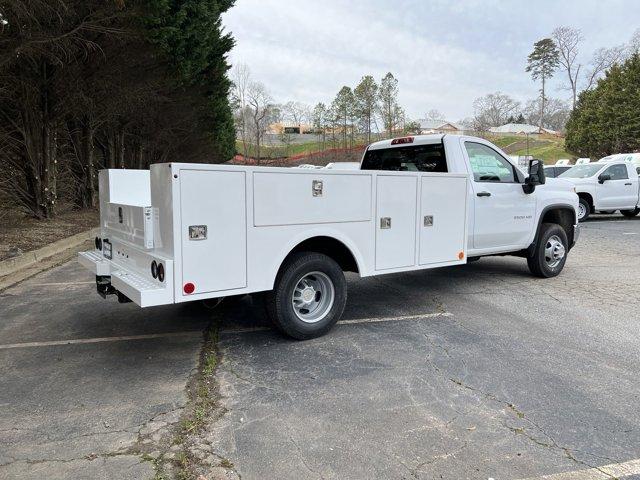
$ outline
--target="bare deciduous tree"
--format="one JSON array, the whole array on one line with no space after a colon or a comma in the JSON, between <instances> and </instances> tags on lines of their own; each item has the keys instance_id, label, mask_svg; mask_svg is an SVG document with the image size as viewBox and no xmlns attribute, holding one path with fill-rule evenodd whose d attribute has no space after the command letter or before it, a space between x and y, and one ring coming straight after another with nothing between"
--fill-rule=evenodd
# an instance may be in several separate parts
<instances>
[{"instance_id":1,"label":"bare deciduous tree","mask_svg":"<svg viewBox=\"0 0 640 480\"><path fill-rule=\"evenodd\" d=\"M507 122L508 118L512 115L516 113L520 106L520 104L509 96L500 92L495 92L476 99L473 103L474 114L473 123L474 130L481 131L485 131L489 128L499 126Z\"/></svg>"},{"instance_id":2,"label":"bare deciduous tree","mask_svg":"<svg viewBox=\"0 0 640 480\"><path fill-rule=\"evenodd\" d=\"M254 141L255 139L256 155L256 160L258 164L261 162L261 146L264 140L264 136L269 124L272 119L273 111L273 105L272 98L263 83L253 81L248 84L247 89L247 103L251 120L251 128Z\"/></svg>"},{"instance_id":3,"label":"bare deciduous tree","mask_svg":"<svg viewBox=\"0 0 640 480\"><path fill-rule=\"evenodd\" d=\"M589 90L595 86L598 80L603 76L607 69L608 69L616 63L620 62L624 55L625 51L625 46L616 46L609 48L600 48L594 52L593 57L585 74L585 90Z\"/></svg>"},{"instance_id":4,"label":"bare deciduous tree","mask_svg":"<svg viewBox=\"0 0 640 480\"><path fill-rule=\"evenodd\" d=\"M566 73L568 78L568 88L572 93L572 109L574 109L577 100L579 77L582 66L577 60L579 52L579 46L584 38L579 30L566 26L562 26L557 28L552 32L552 36L555 42L559 52L559 63Z\"/></svg>"},{"instance_id":5,"label":"bare deciduous tree","mask_svg":"<svg viewBox=\"0 0 640 480\"><path fill-rule=\"evenodd\" d=\"M431 109L426 113L425 117L427 120L438 121L443 121L445 120L445 116L439 110L435 109Z\"/></svg>"},{"instance_id":6,"label":"bare deciduous tree","mask_svg":"<svg viewBox=\"0 0 640 480\"><path fill-rule=\"evenodd\" d=\"M247 159L248 153L248 147L247 106L248 102L247 97L247 93L249 86L251 77L249 67L245 64L237 64L232 71L231 79L233 83L232 96L232 106L234 109L234 117L237 131L240 135L243 146L243 156Z\"/></svg>"}]
</instances>

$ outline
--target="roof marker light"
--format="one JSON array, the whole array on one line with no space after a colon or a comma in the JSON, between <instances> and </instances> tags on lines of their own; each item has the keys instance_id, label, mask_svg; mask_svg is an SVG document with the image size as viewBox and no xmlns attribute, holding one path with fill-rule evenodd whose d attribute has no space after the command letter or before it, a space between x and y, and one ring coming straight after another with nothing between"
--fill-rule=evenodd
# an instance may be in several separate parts
<instances>
[{"instance_id":1,"label":"roof marker light","mask_svg":"<svg viewBox=\"0 0 640 480\"><path fill-rule=\"evenodd\" d=\"M413 143L415 137L409 136L407 137L396 138L391 141L391 145L406 144Z\"/></svg>"}]
</instances>

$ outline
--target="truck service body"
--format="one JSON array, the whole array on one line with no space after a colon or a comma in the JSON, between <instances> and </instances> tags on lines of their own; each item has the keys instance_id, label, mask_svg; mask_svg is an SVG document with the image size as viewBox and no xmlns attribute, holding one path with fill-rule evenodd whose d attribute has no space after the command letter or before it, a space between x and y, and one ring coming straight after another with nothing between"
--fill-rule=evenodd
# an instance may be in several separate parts
<instances>
[{"instance_id":1,"label":"truck service body","mask_svg":"<svg viewBox=\"0 0 640 480\"><path fill-rule=\"evenodd\" d=\"M270 318L285 333L300 340L328 332L341 315L347 297L343 271L357 272L361 277L458 265L481 256L511 254L526 257L532 273L544 277L556 276L563 268L567 253L578 238L577 212L579 200L571 184L558 178L545 181L541 162L533 161L528 177L495 146L480 138L449 135L425 135L376 142L368 147L358 170L333 164L331 169L278 168L273 167L169 163L152 165L150 171L104 170L99 173L100 201L100 231L95 250L79 253L79 262L95 274L99 294L116 294L121 301L133 301L143 307L262 292Z\"/></svg>"}]
</instances>

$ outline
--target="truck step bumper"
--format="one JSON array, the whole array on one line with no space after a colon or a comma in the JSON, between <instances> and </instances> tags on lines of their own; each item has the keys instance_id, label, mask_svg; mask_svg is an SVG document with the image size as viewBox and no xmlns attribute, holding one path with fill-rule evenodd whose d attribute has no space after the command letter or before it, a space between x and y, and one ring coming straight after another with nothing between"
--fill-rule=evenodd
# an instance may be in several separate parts
<instances>
[{"instance_id":1,"label":"truck step bumper","mask_svg":"<svg viewBox=\"0 0 640 480\"><path fill-rule=\"evenodd\" d=\"M89 251L85 252L79 252L78 256L78 260L81 265L89 270L97 276L109 276L111 272L110 262L99 253L94 251Z\"/></svg>"},{"instance_id":2,"label":"truck step bumper","mask_svg":"<svg viewBox=\"0 0 640 480\"><path fill-rule=\"evenodd\" d=\"M116 294L120 302L132 301L142 307L169 304L174 303L172 285L173 273L172 262L165 262L166 276L162 285L137 273L123 267L103 257L97 252L90 251L78 253L78 262L93 273L96 277L96 286L98 294L104 298L109 295Z\"/></svg>"}]
</instances>

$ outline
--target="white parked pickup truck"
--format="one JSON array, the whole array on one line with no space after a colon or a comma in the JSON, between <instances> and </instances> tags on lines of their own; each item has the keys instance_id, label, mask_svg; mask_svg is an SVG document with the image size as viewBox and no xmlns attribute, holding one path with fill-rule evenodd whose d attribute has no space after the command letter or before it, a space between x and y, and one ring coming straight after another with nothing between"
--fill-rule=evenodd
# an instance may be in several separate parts
<instances>
[{"instance_id":1,"label":"white parked pickup truck","mask_svg":"<svg viewBox=\"0 0 640 480\"><path fill-rule=\"evenodd\" d=\"M578 199L570 182L551 178L546 184L541 161L533 160L526 176L501 150L481 138L447 135L426 135L382 141L368 146L358 169L311 169L176 163L152 165L150 171L106 170L99 172L101 234L95 239L95 250L79 253L79 261L95 275L100 295L116 294L120 301L133 301L143 307L263 292L270 318L283 333L300 340L324 334L339 320L348 294L343 271L357 272L361 277L464 264L467 260L489 255L513 255L525 257L533 274L547 278L559 274L578 235L577 215Z\"/></svg>"},{"instance_id":2,"label":"white parked pickup truck","mask_svg":"<svg viewBox=\"0 0 640 480\"><path fill-rule=\"evenodd\" d=\"M598 162L575 166L558 177L572 182L579 197L578 219L582 221L588 218L590 214L596 211L610 213L620 210L622 214L628 217L636 216L640 211L640 187L639 174L634 163L622 160L612 160L606 157Z\"/></svg>"}]
</instances>

